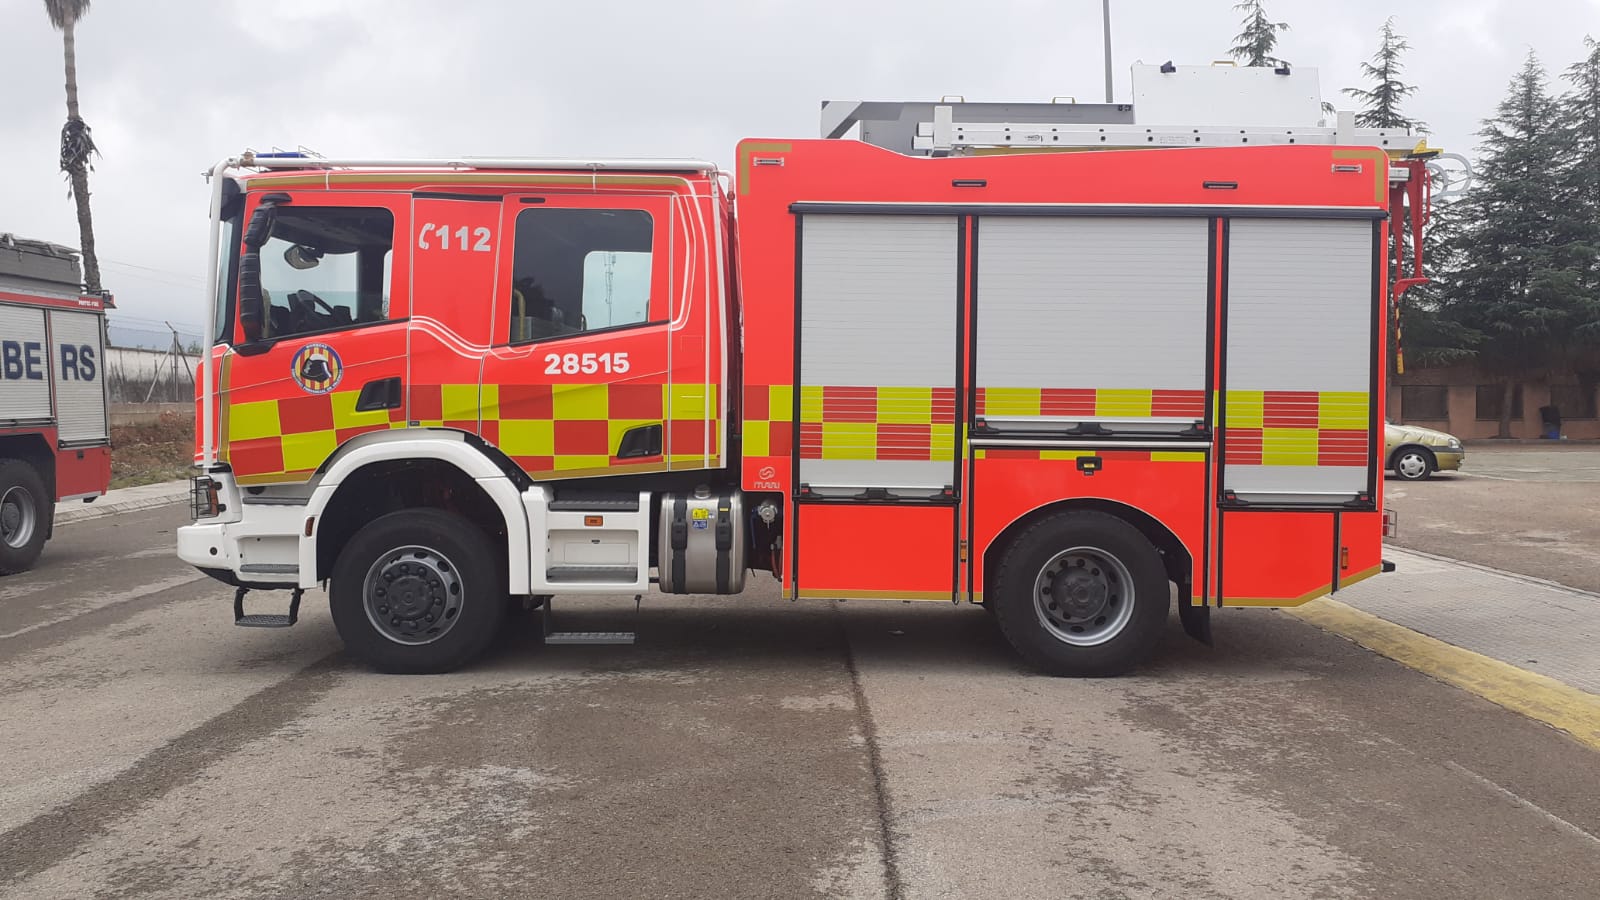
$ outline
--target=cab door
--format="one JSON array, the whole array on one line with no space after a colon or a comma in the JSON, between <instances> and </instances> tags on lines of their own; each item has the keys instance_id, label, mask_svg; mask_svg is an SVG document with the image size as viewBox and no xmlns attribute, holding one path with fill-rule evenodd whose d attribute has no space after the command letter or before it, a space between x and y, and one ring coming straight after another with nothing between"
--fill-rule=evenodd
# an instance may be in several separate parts
<instances>
[{"instance_id":1,"label":"cab door","mask_svg":"<svg viewBox=\"0 0 1600 900\"><path fill-rule=\"evenodd\" d=\"M694 295L682 281L690 240L675 233L671 194L549 195L508 196L500 213L502 242L491 332L493 345L483 361L482 435L538 480L667 470L677 446L671 419L686 406L673 392L673 335Z\"/></svg>"},{"instance_id":2,"label":"cab door","mask_svg":"<svg viewBox=\"0 0 1600 900\"><path fill-rule=\"evenodd\" d=\"M486 354L492 341L498 258L505 244L500 219L502 197L498 194L452 194L418 191L411 197L412 311L409 333L408 373L405 382L410 422L419 427L454 429L474 434L481 433L483 399L480 388Z\"/></svg>"},{"instance_id":3,"label":"cab door","mask_svg":"<svg viewBox=\"0 0 1600 900\"><path fill-rule=\"evenodd\" d=\"M408 298L404 274L407 264L408 198L405 194L306 192L252 194L244 213L248 222L269 197L271 226L259 247L244 246L242 252L259 258L261 314L237 317L219 368L219 458L231 466L240 484L304 482L342 443L364 432L405 426L405 408L397 386L405 374Z\"/></svg>"}]
</instances>

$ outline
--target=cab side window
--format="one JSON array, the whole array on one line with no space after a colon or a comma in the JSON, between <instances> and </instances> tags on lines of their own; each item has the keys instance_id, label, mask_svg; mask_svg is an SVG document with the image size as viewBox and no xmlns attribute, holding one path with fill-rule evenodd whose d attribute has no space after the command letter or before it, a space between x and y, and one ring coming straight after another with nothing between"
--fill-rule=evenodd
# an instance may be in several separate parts
<instances>
[{"instance_id":1,"label":"cab side window","mask_svg":"<svg viewBox=\"0 0 1600 900\"><path fill-rule=\"evenodd\" d=\"M272 339L333 330L388 320L394 223L391 211L373 208L283 206L275 209L271 232L260 253L264 309L263 338Z\"/></svg>"},{"instance_id":2,"label":"cab side window","mask_svg":"<svg viewBox=\"0 0 1600 900\"><path fill-rule=\"evenodd\" d=\"M524 210L517 215L510 303L510 340L514 343L541 340L586 332L641 324L650 321L653 227L651 215L643 210L536 208Z\"/></svg>"}]
</instances>

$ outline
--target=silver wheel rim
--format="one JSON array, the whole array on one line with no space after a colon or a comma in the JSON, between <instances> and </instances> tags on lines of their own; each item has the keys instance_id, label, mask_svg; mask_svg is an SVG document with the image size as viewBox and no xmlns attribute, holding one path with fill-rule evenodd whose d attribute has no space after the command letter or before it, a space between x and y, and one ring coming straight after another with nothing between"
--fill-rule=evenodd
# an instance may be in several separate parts
<instances>
[{"instance_id":1,"label":"silver wheel rim","mask_svg":"<svg viewBox=\"0 0 1600 900\"><path fill-rule=\"evenodd\" d=\"M1034 599L1039 623L1057 640L1075 646L1095 646L1109 641L1123 630L1131 618L1135 601L1135 590L1129 570L1115 555L1098 548L1079 546L1059 552L1042 567L1035 580Z\"/></svg>"},{"instance_id":2,"label":"silver wheel rim","mask_svg":"<svg viewBox=\"0 0 1600 900\"><path fill-rule=\"evenodd\" d=\"M378 632L391 641L406 645L421 645L431 643L444 637L459 620L466 593L457 568L446 556L430 548L413 545L395 549L384 554L370 567L363 584L364 607L369 621Z\"/></svg>"},{"instance_id":3,"label":"silver wheel rim","mask_svg":"<svg viewBox=\"0 0 1600 900\"><path fill-rule=\"evenodd\" d=\"M1397 466L1401 474L1409 478L1417 478L1427 473L1428 465L1427 460L1420 453L1413 451L1401 456Z\"/></svg>"},{"instance_id":4,"label":"silver wheel rim","mask_svg":"<svg viewBox=\"0 0 1600 900\"><path fill-rule=\"evenodd\" d=\"M0 539L11 549L22 549L30 543L38 524L38 508L32 494L21 486L12 486L0 498Z\"/></svg>"}]
</instances>

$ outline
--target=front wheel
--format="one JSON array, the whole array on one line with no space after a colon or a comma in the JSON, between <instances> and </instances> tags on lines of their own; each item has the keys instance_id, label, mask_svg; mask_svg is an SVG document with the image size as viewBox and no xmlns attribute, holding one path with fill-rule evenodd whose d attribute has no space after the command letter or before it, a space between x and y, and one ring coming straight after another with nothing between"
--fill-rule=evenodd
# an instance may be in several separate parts
<instances>
[{"instance_id":1,"label":"front wheel","mask_svg":"<svg viewBox=\"0 0 1600 900\"><path fill-rule=\"evenodd\" d=\"M1109 676L1125 673L1144 660L1158 641L1170 603L1164 566L1157 551L1140 531L1122 519L1102 513L1084 511L1055 514L1035 523L1014 540L1003 557L996 581L995 611L1002 633L1025 660L1054 675Z\"/></svg>"},{"instance_id":2,"label":"front wheel","mask_svg":"<svg viewBox=\"0 0 1600 900\"><path fill-rule=\"evenodd\" d=\"M331 612L337 629L349 652L381 671L400 673L437 673L451 671L469 663L489 646L506 612L503 568L484 533L463 517L435 509L407 509L384 515L360 529L343 549L334 568L330 592Z\"/></svg>"},{"instance_id":3,"label":"front wheel","mask_svg":"<svg viewBox=\"0 0 1600 900\"><path fill-rule=\"evenodd\" d=\"M1396 453L1392 467L1396 476L1404 480L1417 481L1428 479L1437 468L1435 459L1429 451L1419 447L1405 447Z\"/></svg>"}]
</instances>

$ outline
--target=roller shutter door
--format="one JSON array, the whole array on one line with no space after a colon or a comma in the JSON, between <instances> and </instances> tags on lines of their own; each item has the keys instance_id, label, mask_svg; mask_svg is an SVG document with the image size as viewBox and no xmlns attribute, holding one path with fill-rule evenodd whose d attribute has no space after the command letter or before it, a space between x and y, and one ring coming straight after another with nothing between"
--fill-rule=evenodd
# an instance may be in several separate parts
<instances>
[{"instance_id":1,"label":"roller shutter door","mask_svg":"<svg viewBox=\"0 0 1600 900\"><path fill-rule=\"evenodd\" d=\"M1200 218L1015 217L981 217L978 229L976 326L978 415L997 430L1057 430L1092 421L1112 431L1175 432L1192 426L1205 416L1209 220Z\"/></svg>"},{"instance_id":2,"label":"roller shutter door","mask_svg":"<svg viewBox=\"0 0 1600 900\"><path fill-rule=\"evenodd\" d=\"M1235 220L1229 223L1226 327L1223 489L1246 501L1338 505L1370 490L1372 434L1375 225L1369 221L1317 220Z\"/></svg>"}]
</instances>

